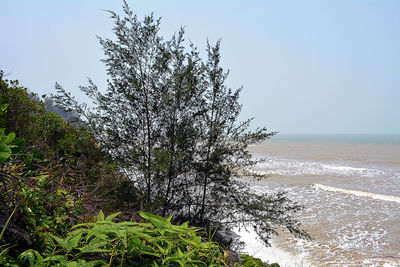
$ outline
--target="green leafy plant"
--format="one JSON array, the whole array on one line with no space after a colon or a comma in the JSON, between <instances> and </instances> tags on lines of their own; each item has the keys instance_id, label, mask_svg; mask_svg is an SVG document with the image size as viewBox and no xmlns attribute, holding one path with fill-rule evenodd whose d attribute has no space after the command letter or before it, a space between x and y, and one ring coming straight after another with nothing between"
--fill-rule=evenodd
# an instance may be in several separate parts
<instances>
[{"instance_id":1,"label":"green leafy plant","mask_svg":"<svg viewBox=\"0 0 400 267\"><path fill-rule=\"evenodd\" d=\"M27 186L26 184L22 184L21 192L19 192L21 211L25 213L24 219L27 229L36 232L44 231L47 229L61 233L68 230L71 226L71 219L76 218L82 211L80 204L81 200L75 198L65 190L59 189L55 191L49 192L46 188L48 182L49 176L44 173L31 178L32 180L36 180L36 186Z\"/></svg>"},{"instance_id":2,"label":"green leafy plant","mask_svg":"<svg viewBox=\"0 0 400 267\"><path fill-rule=\"evenodd\" d=\"M96 215L101 208L111 212L118 210L123 211L128 220L138 209L137 199L138 191L130 190L133 186L133 182L124 175L117 173L114 161L109 161L106 155L102 153L98 144L94 139L92 134L86 128L74 127L57 114L48 110L51 104L49 99L40 100L36 94L31 93L16 80L5 80L0 69L0 106L3 105L4 112L0 114L0 127L6 128L7 132L14 132L16 136L13 145L18 145L19 148L11 148L12 156L6 160L15 165L23 163L24 167L21 173L25 176L38 176L44 171L49 173L48 183L56 190L54 185L58 184L66 188L76 197L85 196L83 205L85 212L89 216ZM19 144L15 144L19 137L27 140ZM2 215L0 211L0 218L7 220Z\"/></svg>"},{"instance_id":3,"label":"green leafy plant","mask_svg":"<svg viewBox=\"0 0 400 267\"><path fill-rule=\"evenodd\" d=\"M179 225L171 224L171 217L166 218L141 211L140 216L148 222L122 222L116 223L112 221L120 213L115 213L105 217L102 211L100 211L95 222L84 223L76 225L64 238L50 233L46 234L48 240L46 250L41 253L32 249L27 250L18 256L19 261L30 266L151 266L227 266L228 252L222 250L217 243L211 241L211 237L207 242L203 240L200 235L202 231L200 228L191 227L186 223ZM278 264L267 264L258 259L248 255L240 255L241 260L228 266L258 266L262 267L267 266L279 267Z\"/></svg>"},{"instance_id":4,"label":"green leafy plant","mask_svg":"<svg viewBox=\"0 0 400 267\"><path fill-rule=\"evenodd\" d=\"M0 107L0 115L1 115L5 113L6 113L7 107L8 109L9 104L1 104Z\"/></svg>"},{"instance_id":5,"label":"green leafy plant","mask_svg":"<svg viewBox=\"0 0 400 267\"><path fill-rule=\"evenodd\" d=\"M268 264L261 261L260 259L252 257L252 256L244 254L243 253L240 257L242 261L241 262L241 266L246 267L256 267L254 266L261 267L279 267L280 265L276 263Z\"/></svg>"},{"instance_id":6,"label":"green leafy plant","mask_svg":"<svg viewBox=\"0 0 400 267\"><path fill-rule=\"evenodd\" d=\"M5 133L5 128L0 128L0 163L4 162L5 161L10 157L12 153L17 153L23 150L23 148L25 144L25 140L21 138L17 138L14 132L12 132L7 135Z\"/></svg>"},{"instance_id":7,"label":"green leafy plant","mask_svg":"<svg viewBox=\"0 0 400 267\"><path fill-rule=\"evenodd\" d=\"M2 163L8 159L11 155L14 149L14 153L22 150L25 143L25 140L21 138L16 138L16 133L12 132L7 135L5 133L6 129L4 128L0 128L0 163ZM9 104L1 104L0 107L0 116L6 113L8 108Z\"/></svg>"},{"instance_id":8,"label":"green leafy plant","mask_svg":"<svg viewBox=\"0 0 400 267\"><path fill-rule=\"evenodd\" d=\"M77 218L82 212L81 202L83 198L78 198L73 196L57 184L53 184L52 178L50 174L45 172L38 173L38 175L27 174L23 175L24 165L11 162L0 168L0 197L1 201L0 210L0 215L6 219L9 219L7 223L9 226L2 234L2 242L13 247L11 251L14 256L27 247L33 247L37 248L46 246L42 233L48 231L58 234L62 234L69 231L73 224L77 222ZM12 221L8 215L13 210L12 217Z\"/></svg>"},{"instance_id":9,"label":"green leafy plant","mask_svg":"<svg viewBox=\"0 0 400 267\"><path fill-rule=\"evenodd\" d=\"M224 254L218 244L210 241L206 242L198 235L201 229L188 226L188 222L178 226L171 224L171 217L167 218L144 212L140 213L141 217L149 222L144 223L132 222L124 222L116 223L111 221L120 213L115 213L105 217L101 210L95 222L79 224L73 227L74 230L68 233L65 238L52 234L47 234L49 242L47 250L43 257L38 251L28 250L20 255L20 259L29 262L30 266L39 266L46 264L58 264L62 266L85 262L89 266L103 265L110 266L140 266L225 266L224 259Z\"/></svg>"},{"instance_id":10,"label":"green leafy plant","mask_svg":"<svg viewBox=\"0 0 400 267\"><path fill-rule=\"evenodd\" d=\"M1 141L0 142L0 162L3 162L8 159L11 155L11 153L12 153L10 148L5 142Z\"/></svg>"}]
</instances>

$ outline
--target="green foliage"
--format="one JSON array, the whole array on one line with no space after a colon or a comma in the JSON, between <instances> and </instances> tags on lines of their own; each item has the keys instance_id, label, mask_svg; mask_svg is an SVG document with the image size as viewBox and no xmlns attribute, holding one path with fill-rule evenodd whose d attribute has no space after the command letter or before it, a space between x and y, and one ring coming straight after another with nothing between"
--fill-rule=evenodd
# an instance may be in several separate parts
<instances>
[{"instance_id":1,"label":"green foliage","mask_svg":"<svg viewBox=\"0 0 400 267\"><path fill-rule=\"evenodd\" d=\"M239 256L242 260L241 262L241 266L246 267L279 267L279 264L275 263L271 264L268 264L263 262L259 259L245 254Z\"/></svg>"},{"instance_id":2,"label":"green foliage","mask_svg":"<svg viewBox=\"0 0 400 267\"><path fill-rule=\"evenodd\" d=\"M28 262L30 266L44 266L48 264L63 266L71 266L84 263L90 266L104 265L109 266L225 266L222 250L216 243L209 241L204 243L198 234L202 229L189 227L187 223L178 226L171 224L171 218L165 218L141 211L142 218L147 219L146 223L127 222L115 223L111 221L119 214L117 213L104 217L103 211L99 211L96 222L79 224L73 227L74 231L68 232L65 238L52 234L46 234L49 239L47 250L42 256L39 252L32 250L27 250L18 257L22 260Z\"/></svg>"},{"instance_id":3,"label":"green foliage","mask_svg":"<svg viewBox=\"0 0 400 267\"><path fill-rule=\"evenodd\" d=\"M23 148L25 144L25 140L21 138L16 138L16 136L14 132L12 132L7 135L5 133L6 129L4 128L0 128L0 163L2 163L8 159L11 156L12 152L16 153L20 152ZM0 116L6 113L7 109L9 105L7 104L1 104L0 107Z\"/></svg>"},{"instance_id":4,"label":"green foliage","mask_svg":"<svg viewBox=\"0 0 400 267\"><path fill-rule=\"evenodd\" d=\"M10 266L17 263L29 266L149 266L227 266L228 253L211 240L205 241L198 235L203 231L199 228L191 227L186 223L179 225L171 225L171 217L167 218L144 212L140 213L141 217L147 221L139 223L135 222L124 222L116 223L111 221L120 213L115 213L105 217L102 211L100 211L95 222L84 223L74 226L72 231L66 233L65 238L46 232L47 246L42 252L33 249L29 249L20 254L16 260L5 258L7 251L3 251L0 255L0 263ZM267 264L256 258L246 255L240 255L241 260L228 266L252 266L257 267L270 266L279 267L278 264Z\"/></svg>"},{"instance_id":5,"label":"green foliage","mask_svg":"<svg viewBox=\"0 0 400 267\"><path fill-rule=\"evenodd\" d=\"M82 212L82 198L76 198L63 189L58 185L54 185L50 175L44 171L38 175L32 176L27 175L23 176L18 175L24 170L24 165L15 165L11 164L3 167L0 173L2 180L0 183L1 187L0 194L0 198L8 200L0 205L0 210L1 214L7 214L9 210L16 209L15 215L10 225L11 227L6 236L7 242L18 242L19 244L35 242L37 246L43 245L43 240L40 235L40 233L48 231L61 234L69 229L77 219ZM24 234L20 239L15 240L15 231Z\"/></svg>"},{"instance_id":6,"label":"green foliage","mask_svg":"<svg viewBox=\"0 0 400 267\"><path fill-rule=\"evenodd\" d=\"M45 109L50 103L46 100L46 105L34 94L29 92L16 81L11 81L0 78L0 103L2 110L0 117L0 126L7 129L7 134L14 132L17 136L9 147L15 155L12 160L8 157L9 151L4 145L0 145L0 154L3 158L7 158L8 163L15 165L24 164L18 175L27 176L39 176L43 173L48 173L48 190L57 191L56 185L67 188L75 198L85 197L82 205L87 215L97 214L99 209L112 210L117 207L128 214L124 216L131 217L138 207L135 201L137 197L133 191L125 192L132 187L130 180L125 176L117 173L115 163L108 161L106 156L100 150L91 133L85 129L77 127L73 127L56 114ZM0 214L0 219L6 215Z\"/></svg>"},{"instance_id":7,"label":"green foliage","mask_svg":"<svg viewBox=\"0 0 400 267\"><path fill-rule=\"evenodd\" d=\"M0 251L0 266L11 267L18 267L20 266L15 259L11 257L8 255L9 251L9 248L2 248Z\"/></svg>"},{"instance_id":8,"label":"green foliage","mask_svg":"<svg viewBox=\"0 0 400 267\"><path fill-rule=\"evenodd\" d=\"M52 158L57 154L55 150L60 149L58 145L58 140L63 138L66 133L73 130L65 121L55 114L47 111L43 103L38 100L36 95L32 93L28 93L27 89L21 86L18 81L11 81L0 79L0 104L3 105L8 104L6 112L2 111L0 118L1 125L7 129L16 133L16 135L27 140L28 146L34 146L39 150L46 152L47 157Z\"/></svg>"},{"instance_id":9,"label":"green foliage","mask_svg":"<svg viewBox=\"0 0 400 267\"><path fill-rule=\"evenodd\" d=\"M13 153L15 154L20 152L23 151L25 144L25 140L21 138L16 138L16 136L14 132L12 132L7 135L5 135L5 128L0 128L0 163L2 163L8 159L11 155Z\"/></svg>"},{"instance_id":10,"label":"green foliage","mask_svg":"<svg viewBox=\"0 0 400 267\"><path fill-rule=\"evenodd\" d=\"M9 104L1 104L0 107L0 115L4 114L5 112L6 114L6 109L8 108Z\"/></svg>"},{"instance_id":11,"label":"green foliage","mask_svg":"<svg viewBox=\"0 0 400 267\"><path fill-rule=\"evenodd\" d=\"M0 162L3 162L11 156L11 150L7 144L2 141L0 141Z\"/></svg>"},{"instance_id":12,"label":"green foliage","mask_svg":"<svg viewBox=\"0 0 400 267\"><path fill-rule=\"evenodd\" d=\"M36 176L25 172L24 176L20 176L24 169L24 165L9 162L1 167L0 174L1 179L0 184L0 215L7 217L9 210L13 210L7 221L0 236L0 240L3 246L0 246L0 265L5 266L20 266L16 255L28 247L36 249L47 248L47 240L43 234L49 232L59 235L68 231L77 220L82 211L81 203L82 199L78 199L59 187L59 185L52 185L52 181L51 176L47 173L41 173ZM27 253L26 257L30 257Z\"/></svg>"},{"instance_id":13,"label":"green foliage","mask_svg":"<svg viewBox=\"0 0 400 267\"><path fill-rule=\"evenodd\" d=\"M22 190L19 192L20 202L19 200L20 210L25 212L24 219L26 223L26 229L34 231L46 231L48 228L59 233L63 233L70 228L71 224L82 212L81 203L82 199L77 199L71 195L66 190L60 189L49 192L46 188L48 181L49 175L42 174L39 176L31 177L32 180L36 180L36 186L28 186L25 184L20 185Z\"/></svg>"},{"instance_id":14,"label":"green foliage","mask_svg":"<svg viewBox=\"0 0 400 267\"><path fill-rule=\"evenodd\" d=\"M18 244L20 247L24 244L32 245L32 241L39 247L42 243L39 232L51 230L56 233L61 233L67 230L76 219L78 214L82 212L80 205L81 200L76 200L64 190L59 189L59 184L55 187L48 172L42 170L33 172L30 168L27 168L27 159L31 158L35 158L41 153L31 154L25 150L25 140L21 138L16 138L16 134L12 132L6 135L6 128L0 128L0 164L9 159L8 163L1 165L0 171L0 198L2 201L0 205L0 221L4 220L11 209L12 211L3 227L0 237L0 241ZM8 110L9 104L2 104L0 109L2 117ZM9 161L11 154L19 156L23 155L24 160L16 158ZM9 247L1 250L2 255L6 255ZM4 235L4 240L1 240ZM4 260L5 256L1 258Z\"/></svg>"}]
</instances>

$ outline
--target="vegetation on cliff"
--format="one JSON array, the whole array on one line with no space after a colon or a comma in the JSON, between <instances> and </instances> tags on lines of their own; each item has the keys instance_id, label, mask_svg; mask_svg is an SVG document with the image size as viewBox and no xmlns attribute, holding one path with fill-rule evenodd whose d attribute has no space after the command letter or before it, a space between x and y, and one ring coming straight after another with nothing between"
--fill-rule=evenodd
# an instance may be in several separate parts
<instances>
[{"instance_id":1,"label":"vegetation on cliff","mask_svg":"<svg viewBox=\"0 0 400 267\"><path fill-rule=\"evenodd\" d=\"M8 266L125 266L268 266L259 260L232 251L235 237L232 233L232 226L252 227L266 243L277 227L284 227L297 236L308 237L292 214L300 208L283 194L257 194L237 178L255 175L245 170L257 163L247 150L248 145L262 142L274 134L264 128L248 131L251 120L239 121L240 110L239 97L241 89L233 90L225 85L228 74L220 65L220 42L207 46L207 60L202 60L196 48L185 43L183 28L168 40L159 35L160 20L150 15L140 21L124 2L124 19L110 11L115 23L114 32L117 40L99 38L106 56L104 60L110 77L107 90L103 94L90 79L89 86L80 88L94 101L89 109L86 103L80 103L57 83L58 95L50 99L30 93L16 81L7 81L0 71L0 142L0 264ZM57 111L67 116L66 120L49 110Z\"/></svg>"},{"instance_id":2,"label":"vegetation on cliff","mask_svg":"<svg viewBox=\"0 0 400 267\"><path fill-rule=\"evenodd\" d=\"M260 143L275 134L261 127L253 131L249 129L251 120L239 121L242 106L239 102L241 88L234 90L225 85L229 74L221 67L220 41L213 45L207 44L207 59L203 60L195 46L186 42L183 28L169 39L159 35L160 20L150 15L141 20L131 11L125 1L123 18L110 10L111 17L114 21L114 39L98 38L105 54L104 62L109 76L108 87L101 91L92 80L80 89L91 99L93 103L80 103L57 83L58 93L55 97L56 103L65 110L74 112L90 131L102 151L118 166L118 170L130 179L137 199L145 210L167 216L172 216L175 223L189 221L194 225L218 230L215 237L220 241L230 243L230 236L222 233L229 232L233 226L252 227L267 244L276 227L284 227L297 236L305 235L292 215L300 208L282 193L272 194L255 194L247 184L235 178L255 175L245 171L258 163L247 150L248 145Z\"/></svg>"},{"instance_id":3,"label":"vegetation on cliff","mask_svg":"<svg viewBox=\"0 0 400 267\"><path fill-rule=\"evenodd\" d=\"M1 124L0 139L0 265L5 266L117 266L134 265L151 266L254 266L246 263L252 258L247 256L241 261L236 254L211 241L212 233L206 233L202 228L191 227L186 223L177 225L171 224L171 217L167 219L159 216L144 212L135 194L131 192L131 181L119 172L117 168L100 149L90 133L85 129L80 129L72 126L57 115L46 110L43 102L34 94L30 93L16 81L5 80L0 70L0 120ZM109 214L116 211L122 211L105 217L102 210Z\"/></svg>"}]
</instances>

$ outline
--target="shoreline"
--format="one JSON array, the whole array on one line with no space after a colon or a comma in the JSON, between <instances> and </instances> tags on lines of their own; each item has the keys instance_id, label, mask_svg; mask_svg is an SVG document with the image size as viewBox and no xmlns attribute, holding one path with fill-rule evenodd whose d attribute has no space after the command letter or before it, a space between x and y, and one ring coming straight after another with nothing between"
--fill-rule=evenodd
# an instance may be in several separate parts
<instances>
[{"instance_id":1,"label":"shoreline","mask_svg":"<svg viewBox=\"0 0 400 267\"><path fill-rule=\"evenodd\" d=\"M245 243L244 247L243 252L252 256L260 259L268 264L277 263L282 267L301 266L313 266L306 258L306 254L304 251L301 255L296 255L286 251L278 247L272 237L270 241L271 247L266 247L258 237L256 233L252 230L246 229L240 229L240 231L237 227L234 231L239 237L241 241ZM300 242L303 240L299 240Z\"/></svg>"}]
</instances>

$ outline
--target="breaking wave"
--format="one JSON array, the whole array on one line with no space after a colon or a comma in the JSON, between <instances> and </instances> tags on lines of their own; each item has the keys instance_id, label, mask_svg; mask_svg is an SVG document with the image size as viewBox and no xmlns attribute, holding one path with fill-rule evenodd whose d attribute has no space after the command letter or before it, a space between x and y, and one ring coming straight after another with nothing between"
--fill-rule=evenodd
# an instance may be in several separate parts
<instances>
[{"instance_id":1,"label":"breaking wave","mask_svg":"<svg viewBox=\"0 0 400 267\"><path fill-rule=\"evenodd\" d=\"M314 184L313 186L316 188L327 191L345 193L345 194L349 194L361 197L367 197L380 200L386 201L390 201L400 203L400 197L391 196L389 195L385 195L368 192L339 188L325 185L321 184Z\"/></svg>"},{"instance_id":2,"label":"breaking wave","mask_svg":"<svg viewBox=\"0 0 400 267\"><path fill-rule=\"evenodd\" d=\"M263 162L258 164L256 168L266 174L272 174L286 176L316 175L327 175L350 176L373 177L384 175L389 175L400 176L399 173L387 173L387 170L383 170L376 168L367 167L349 166L340 164L315 161L295 160L291 159L273 158L268 158Z\"/></svg>"}]
</instances>

